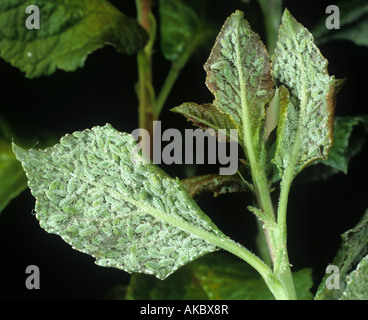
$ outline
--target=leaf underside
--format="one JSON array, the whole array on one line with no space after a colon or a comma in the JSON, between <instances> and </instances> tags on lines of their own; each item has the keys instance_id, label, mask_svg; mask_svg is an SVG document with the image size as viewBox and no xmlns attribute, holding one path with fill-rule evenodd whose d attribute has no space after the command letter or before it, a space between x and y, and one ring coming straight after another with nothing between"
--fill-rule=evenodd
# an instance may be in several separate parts
<instances>
[{"instance_id":1,"label":"leaf underside","mask_svg":"<svg viewBox=\"0 0 368 320\"><path fill-rule=\"evenodd\" d=\"M25 0L1 0L0 5L0 56L5 60L26 73L27 77L32 78L51 74L58 69L73 71L82 66L90 53L109 44L114 46L118 52L131 54L142 48L146 42L148 37L145 31L135 20L128 17L119 11L108 0L76 0L72 1L62 0L37 0L33 1ZM40 29L28 30L25 25L25 21L31 15L24 13L28 5L37 5L40 10Z\"/></svg>"},{"instance_id":2,"label":"leaf underside","mask_svg":"<svg viewBox=\"0 0 368 320\"><path fill-rule=\"evenodd\" d=\"M130 273L135 272L153 274L162 280L186 263L206 253L217 250L216 246L202 239L200 235L204 233L213 237L225 237L222 233L200 209L178 180L172 179L153 164L145 164L141 155L136 154L136 142L131 135L117 132L110 124L103 127L96 127L64 136L59 144L45 150L25 150L13 144L13 150L27 174L31 191L36 199L36 211L41 227L50 233L58 234L75 249L94 256L98 265L122 269Z\"/></svg>"},{"instance_id":3,"label":"leaf underside","mask_svg":"<svg viewBox=\"0 0 368 320\"><path fill-rule=\"evenodd\" d=\"M276 151L274 161L282 177L286 169L293 170L293 176L297 175L302 169L312 162L318 159L326 159L333 142L333 130L335 99L336 94L342 82L328 75L327 68L328 63L314 43L313 38L309 31L294 19L286 9L282 19L282 24L279 30L279 37L273 63L273 73L276 80L282 85L279 90L280 98L280 114L277 133Z\"/></svg>"}]
</instances>

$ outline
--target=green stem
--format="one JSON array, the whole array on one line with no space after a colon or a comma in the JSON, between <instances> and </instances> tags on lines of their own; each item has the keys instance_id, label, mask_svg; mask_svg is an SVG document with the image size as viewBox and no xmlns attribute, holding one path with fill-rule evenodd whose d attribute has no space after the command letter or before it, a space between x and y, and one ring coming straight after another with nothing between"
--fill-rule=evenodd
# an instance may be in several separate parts
<instances>
[{"instance_id":1,"label":"green stem","mask_svg":"<svg viewBox=\"0 0 368 320\"><path fill-rule=\"evenodd\" d=\"M290 266L287 249L287 222L286 218L287 214L287 207L289 194L291 183L293 178L292 171L289 171L289 174L284 175L284 177L281 183L281 188L278 211L278 218L277 222L278 226L278 229L276 237L279 245L279 250L280 254L278 258L277 264L275 267L275 273L283 284L288 292L291 299L297 299L295 288L291 271Z\"/></svg>"},{"instance_id":2,"label":"green stem","mask_svg":"<svg viewBox=\"0 0 368 320\"><path fill-rule=\"evenodd\" d=\"M156 100L154 107L154 118L158 119L166 101L181 71L184 67L193 53L207 35L207 31L199 30L197 34L187 46L185 50L177 60L172 62L169 72L159 94Z\"/></svg>"},{"instance_id":3,"label":"green stem","mask_svg":"<svg viewBox=\"0 0 368 320\"><path fill-rule=\"evenodd\" d=\"M152 137L153 135L153 108L155 96L152 84L152 47L155 40L155 35L156 31L153 16L151 12L151 0L136 0L137 16L138 21L149 34L149 40L144 49L139 52L137 56L138 78L137 95L138 93L139 106L138 110L139 116L139 128L147 130Z\"/></svg>"},{"instance_id":4,"label":"green stem","mask_svg":"<svg viewBox=\"0 0 368 320\"><path fill-rule=\"evenodd\" d=\"M258 0L260 5L263 16L264 23L266 36L266 41L269 54L272 55L276 47L277 40L278 34L278 30L280 23L282 14L283 0Z\"/></svg>"},{"instance_id":5,"label":"green stem","mask_svg":"<svg viewBox=\"0 0 368 320\"><path fill-rule=\"evenodd\" d=\"M156 101L154 109L154 118L157 119L159 118L160 114L165 103L178 77L182 68L183 67L173 61L170 70L165 81Z\"/></svg>"}]
</instances>

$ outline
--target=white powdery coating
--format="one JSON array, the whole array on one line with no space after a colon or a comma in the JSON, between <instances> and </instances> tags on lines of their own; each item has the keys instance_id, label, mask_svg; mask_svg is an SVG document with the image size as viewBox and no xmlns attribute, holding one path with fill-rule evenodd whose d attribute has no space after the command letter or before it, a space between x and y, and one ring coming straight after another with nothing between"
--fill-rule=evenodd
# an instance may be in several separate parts
<instances>
[{"instance_id":1,"label":"white powdery coating","mask_svg":"<svg viewBox=\"0 0 368 320\"><path fill-rule=\"evenodd\" d=\"M37 199L36 205L37 217L40 221L40 226L50 233L58 234L75 249L94 256L98 265L119 268L131 273L138 272L156 275L159 279L164 279L181 266L203 254L217 250L214 245L180 228L180 223L188 224L223 237L222 233L200 209L181 184L164 173L157 166L140 162L142 156L137 156L138 162L133 163L129 154L137 143L130 134L120 133L109 124L103 127L96 127L64 136L58 144L43 151L34 150L26 151L14 145L14 151L26 171L32 193ZM174 225L158 219L157 214L166 217L175 217L179 225Z\"/></svg>"}]
</instances>

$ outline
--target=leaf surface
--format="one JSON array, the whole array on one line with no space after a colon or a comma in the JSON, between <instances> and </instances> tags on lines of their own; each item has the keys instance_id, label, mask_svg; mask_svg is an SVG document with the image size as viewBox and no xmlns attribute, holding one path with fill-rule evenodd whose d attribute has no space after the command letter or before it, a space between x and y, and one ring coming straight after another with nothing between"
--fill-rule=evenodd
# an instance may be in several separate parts
<instances>
[{"instance_id":1,"label":"leaf surface","mask_svg":"<svg viewBox=\"0 0 368 320\"><path fill-rule=\"evenodd\" d=\"M221 241L226 237L222 233L200 209L179 181L171 178L152 163L145 164L143 157L137 153L136 142L131 135L119 132L107 124L103 127L96 127L64 136L56 146L43 150L25 150L13 144L13 150L27 174L31 191L36 199L36 211L41 227L50 233L58 234L74 248L95 257L97 265L119 268L131 273L136 272L152 274L161 279L165 278L181 266L201 255L218 249L212 242Z\"/></svg>"},{"instance_id":2,"label":"leaf surface","mask_svg":"<svg viewBox=\"0 0 368 320\"><path fill-rule=\"evenodd\" d=\"M147 40L147 35L143 28L133 19L129 18L118 10L108 0L76 0L72 1L64 0L38 0L34 1L22 0L3 0L0 4L0 56L5 60L26 73L27 77L32 78L52 74L58 69L73 71L83 66L88 55L94 51L108 44L112 45L121 53L131 54L142 48ZM28 5L37 5L40 10L40 29L28 30L24 24L29 15L24 13Z\"/></svg>"},{"instance_id":3,"label":"leaf surface","mask_svg":"<svg viewBox=\"0 0 368 320\"><path fill-rule=\"evenodd\" d=\"M273 70L274 77L282 84L279 91L280 97L280 114L277 132L276 150L274 161L279 170L280 176L284 176L286 169L294 178L305 166L318 159L326 159L333 142L333 130L335 97L341 82L327 74L327 60L323 57L313 41L313 37L286 9L284 13L279 31L279 38L275 52Z\"/></svg>"}]
</instances>

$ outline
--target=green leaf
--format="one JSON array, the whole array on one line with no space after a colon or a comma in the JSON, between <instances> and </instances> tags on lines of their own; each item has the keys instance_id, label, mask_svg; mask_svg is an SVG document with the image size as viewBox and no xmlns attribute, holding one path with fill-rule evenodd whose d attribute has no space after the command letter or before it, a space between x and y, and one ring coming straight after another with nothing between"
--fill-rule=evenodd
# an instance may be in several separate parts
<instances>
[{"instance_id":1,"label":"green leaf","mask_svg":"<svg viewBox=\"0 0 368 320\"><path fill-rule=\"evenodd\" d=\"M207 75L206 84L215 97L211 109L218 109L214 112L216 120L207 125L228 123L231 128L235 123L239 133L239 140L245 148L259 151L262 145L263 123L265 115L265 105L273 98L274 90L270 69L270 60L267 52L258 35L252 31L242 12L237 11L227 19L218 36L209 58L204 66ZM175 110L185 110L186 116L202 123L208 116L206 115L198 120L198 113L202 113L208 106L202 108L198 111L193 111L195 104L184 105Z\"/></svg>"},{"instance_id":2,"label":"green leaf","mask_svg":"<svg viewBox=\"0 0 368 320\"><path fill-rule=\"evenodd\" d=\"M181 182L188 191L191 197L195 198L199 197L202 193L206 192L210 192L214 194L214 197L217 197L218 195L237 192L245 192L249 190L248 186L243 182L241 178L238 174L232 175L206 174L208 175L203 175L182 179Z\"/></svg>"},{"instance_id":3,"label":"green leaf","mask_svg":"<svg viewBox=\"0 0 368 320\"><path fill-rule=\"evenodd\" d=\"M189 57L212 33L211 29L207 27L205 19L205 0L159 0L159 9L161 21L160 31L161 33L161 49L166 59L174 62L180 60L188 60Z\"/></svg>"},{"instance_id":4,"label":"green leaf","mask_svg":"<svg viewBox=\"0 0 368 320\"><path fill-rule=\"evenodd\" d=\"M339 267L340 289L329 289L326 284L326 281L331 274L326 274L318 288L315 299L320 300L356 299L368 299L367 291L368 277L367 267L368 245L368 209L359 223L353 228L345 232L342 236L342 245L331 265Z\"/></svg>"},{"instance_id":5,"label":"green leaf","mask_svg":"<svg viewBox=\"0 0 368 320\"><path fill-rule=\"evenodd\" d=\"M0 138L0 186L1 184L0 193L0 214L2 211L12 199L19 195L22 191L26 189L27 185L27 179L25 175L22 167L15 157L12 151L10 142L4 140Z\"/></svg>"},{"instance_id":6,"label":"green leaf","mask_svg":"<svg viewBox=\"0 0 368 320\"><path fill-rule=\"evenodd\" d=\"M26 73L27 77L32 78L52 74L58 69L73 71L83 66L88 55L94 51L108 44L112 45L121 53L131 54L142 48L147 40L147 34L137 21L128 17L119 11L108 0L81 0L77 1L57 0L37 0L33 1L25 0L2 0L0 6L0 56L5 60ZM37 5L40 10L40 29L28 30L24 24L29 15L24 13L28 5Z\"/></svg>"},{"instance_id":7,"label":"green leaf","mask_svg":"<svg viewBox=\"0 0 368 320\"><path fill-rule=\"evenodd\" d=\"M164 281L159 281L152 277L138 274L134 274L127 289L127 299L138 300L191 300L195 299L210 300L272 300L274 298L262 279L250 266L238 259L227 254L219 253L214 254L209 254L187 265ZM311 273L311 269L304 269L294 273L295 284L299 299L312 299L313 297L309 290L312 286Z\"/></svg>"},{"instance_id":8,"label":"green leaf","mask_svg":"<svg viewBox=\"0 0 368 320\"><path fill-rule=\"evenodd\" d=\"M315 163L321 163L332 168L342 172L346 174L348 173L348 165L352 157L354 157L361 149L365 140L366 140L366 135L357 137L352 142L350 138L353 132L354 128L360 126L364 127L367 134L368 132L368 116L362 115L356 116L336 117L334 127L334 141L328 155L328 159L324 161L318 161Z\"/></svg>"},{"instance_id":9,"label":"green leaf","mask_svg":"<svg viewBox=\"0 0 368 320\"><path fill-rule=\"evenodd\" d=\"M219 250L212 242L221 243L227 238L200 209L178 180L172 179L155 165L147 162L137 151L138 146L132 135L119 132L109 125L102 127L96 127L64 136L56 146L43 150L25 150L13 144L13 150L27 174L31 191L37 200L35 207L40 224L47 232L58 234L75 249L95 257L97 265L114 267L129 272L137 272L153 274L162 280L184 264L208 252Z\"/></svg>"},{"instance_id":10,"label":"green leaf","mask_svg":"<svg viewBox=\"0 0 368 320\"><path fill-rule=\"evenodd\" d=\"M347 276L346 283L346 289L341 298L341 300L368 300L368 255L366 255L359 263L354 271L353 271Z\"/></svg>"},{"instance_id":11,"label":"green leaf","mask_svg":"<svg viewBox=\"0 0 368 320\"><path fill-rule=\"evenodd\" d=\"M336 30L330 30L326 28L326 16L316 25L312 32L319 44L320 44L335 40L344 40L351 41L358 45L368 46L368 40L366 36L368 29L368 3L364 0L348 0L340 1L337 5L340 11L340 29Z\"/></svg>"},{"instance_id":12,"label":"green leaf","mask_svg":"<svg viewBox=\"0 0 368 320\"><path fill-rule=\"evenodd\" d=\"M126 295L121 295L119 299L136 300L207 300L208 297L194 277L190 263L182 268L166 279L162 281L152 276L136 273L131 276L131 279L126 291Z\"/></svg>"},{"instance_id":13,"label":"green leaf","mask_svg":"<svg viewBox=\"0 0 368 320\"><path fill-rule=\"evenodd\" d=\"M313 36L299 23L292 16L286 8L279 31L279 38L275 52L273 70L274 77L282 84L279 91L280 97L280 114L277 135L276 149L274 161L279 170L280 176L284 177L286 170L290 176L295 177L305 166L318 159L326 159L333 142L333 129L335 97L341 82L328 75L327 68L328 63L313 42Z\"/></svg>"},{"instance_id":14,"label":"green leaf","mask_svg":"<svg viewBox=\"0 0 368 320\"><path fill-rule=\"evenodd\" d=\"M299 182L309 182L325 180L338 173L341 172L348 174L348 167L352 158L360 152L367 138L368 128L368 117L364 115L354 116L336 117L334 125L334 134L333 145L329 151L327 160L318 160L312 163L312 165L305 169L299 177ZM364 131L357 129L365 129L365 133Z\"/></svg>"},{"instance_id":15,"label":"green leaf","mask_svg":"<svg viewBox=\"0 0 368 320\"><path fill-rule=\"evenodd\" d=\"M218 109L215 105L209 104L198 105L197 103L188 103L184 103L177 107L171 109L171 111L181 114L184 116L195 125L205 130L210 128L215 129L217 134L219 132L216 130L226 129L226 135L228 138L228 140L234 139L238 139L238 136L232 137L230 131L232 129L239 129L236 123L230 115ZM242 143L242 141L239 142Z\"/></svg>"}]
</instances>

